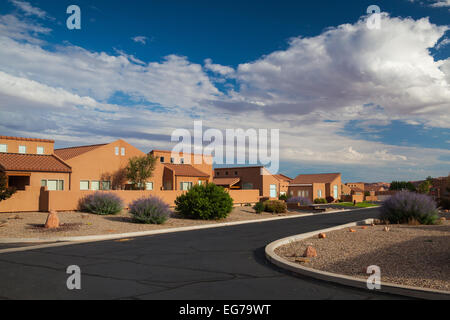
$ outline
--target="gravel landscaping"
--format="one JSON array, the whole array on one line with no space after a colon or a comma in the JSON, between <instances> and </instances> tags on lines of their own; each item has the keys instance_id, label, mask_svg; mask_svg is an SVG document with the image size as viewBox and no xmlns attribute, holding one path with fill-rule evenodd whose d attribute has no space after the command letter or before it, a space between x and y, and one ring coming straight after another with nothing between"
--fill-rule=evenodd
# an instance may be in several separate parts
<instances>
[{"instance_id":1,"label":"gravel landscaping","mask_svg":"<svg viewBox=\"0 0 450 320\"><path fill-rule=\"evenodd\" d=\"M389 225L390 231L384 231L385 226L381 225L362 227L353 227L354 233L347 228L327 233L325 238L320 240L318 236L279 247L275 250L276 254L290 261L315 269L367 279L366 268L371 265L378 265L381 269L381 281L419 287L450 291L450 223L448 216L446 221L439 225L424 226L404 225ZM311 258L301 258L309 245L317 250L317 257Z\"/></svg>"},{"instance_id":2,"label":"gravel landscaping","mask_svg":"<svg viewBox=\"0 0 450 320\"><path fill-rule=\"evenodd\" d=\"M139 224L133 222L131 216L127 210L118 215L104 216L79 212L62 212L58 213L61 226L57 229L43 229L48 213L40 212L6 213L0 213L0 238L34 238L47 239L57 237L84 236L89 235L114 234L164 229L229 222L253 220L260 220L269 218L299 215L304 214L309 212L290 211L283 214L276 214L266 213L256 214L252 207L235 207L226 219L209 221L185 219L177 217L174 213L163 225Z\"/></svg>"}]
</instances>

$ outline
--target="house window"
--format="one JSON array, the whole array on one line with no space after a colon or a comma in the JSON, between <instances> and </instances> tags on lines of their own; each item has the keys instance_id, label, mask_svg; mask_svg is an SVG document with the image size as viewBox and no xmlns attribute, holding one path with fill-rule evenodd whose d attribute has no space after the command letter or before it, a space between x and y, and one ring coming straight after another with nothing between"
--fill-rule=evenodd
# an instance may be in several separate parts
<instances>
[{"instance_id":1,"label":"house window","mask_svg":"<svg viewBox=\"0 0 450 320\"><path fill-rule=\"evenodd\" d=\"M202 185L203 184L203 180L199 180L198 183L198 185Z\"/></svg>"},{"instance_id":2,"label":"house window","mask_svg":"<svg viewBox=\"0 0 450 320\"><path fill-rule=\"evenodd\" d=\"M145 189L148 190L153 190L153 182L147 182L145 185Z\"/></svg>"},{"instance_id":3,"label":"house window","mask_svg":"<svg viewBox=\"0 0 450 320\"><path fill-rule=\"evenodd\" d=\"M91 190L99 190L100 188L100 181L92 181L91 184Z\"/></svg>"},{"instance_id":4,"label":"house window","mask_svg":"<svg viewBox=\"0 0 450 320\"><path fill-rule=\"evenodd\" d=\"M102 181L102 190L111 190L111 182L109 181Z\"/></svg>"},{"instance_id":5,"label":"house window","mask_svg":"<svg viewBox=\"0 0 450 320\"><path fill-rule=\"evenodd\" d=\"M220 174L220 172L216 172L216 176L219 176Z\"/></svg>"},{"instance_id":6,"label":"house window","mask_svg":"<svg viewBox=\"0 0 450 320\"><path fill-rule=\"evenodd\" d=\"M318 194L317 192L318 198L322 198L322 190L318 190Z\"/></svg>"},{"instance_id":7,"label":"house window","mask_svg":"<svg viewBox=\"0 0 450 320\"><path fill-rule=\"evenodd\" d=\"M271 184L270 187L270 197L273 198L277 197L277 186L275 184Z\"/></svg>"},{"instance_id":8,"label":"house window","mask_svg":"<svg viewBox=\"0 0 450 320\"><path fill-rule=\"evenodd\" d=\"M125 156L125 149L123 146L121 149L121 156Z\"/></svg>"},{"instance_id":9,"label":"house window","mask_svg":"<svg viewBox=\"0 0 450 320\"><path fill-rule=\"evenodd\" d=\"M8 149L6 144L0 144L0 153L7 153Z\"/></svg>"},{"instance_id":10,"label":"house window","mask_svg":"<svg viewBox=\"0 0 450 320\"><path fill-rule=\"evenodd\" d=\"M64 180L41 180L41 186L46 186L48 191L63 191L64 189Z\"/></svg>"},{"instance_id":11,"label":"house window","mask_svg":"<svg viewBox=\"0 0 450 320\"><path fill-rule=\"evenodd\" d=\"M184 190L183 191L191 189L193 184L192 182L181 182L180 185L180 190Z\"/></svg>"},{"instance_id":12,"label":"house window","mask_svg":"<svg viewBox=\"0 0 450 320\"><path fill-rule=\"evenodd\" d=\"M292 191L290 191L290 195L293 196L294 194L294 192Z\"/></svg>"},{"instance_id":13,"label":"house window","mask_svg":"<svg viewBox=\"0 0 450 320\"><path fill-rule=\"evenodd\" d=\"M43 155L44 153L44 147L40 146L38 146L37 149L37 154L39 155Z\"/></svg>"},{"instance_id":14,"label":"house window","mask_svg":"<svg viewBox=\"0 0 450 320\"><path fill-rule=\"evenodd\" d=\"M237 176L238 174L237 170L236 172L235 170L234 175Z\"/></svg>"},{"instance_id":15,"label":"house window","mask_svg":"<svg viewBox=\"0 0 450 320\"><path fill-rule=\"evenodd\" d=\"M253 184L251 183L246 182L248 183L244 183L242 188L247 190L252 189L253 189Z\"/></svg>"},{"instance_id":16,"label":"house window","mask_svg":"<svg viewBox=\"0 0 450 320\"><path fill-rule=\"evenodd\" d=\"M115 147L115 155L118 156L119 154L119 147Z\"/></svg>"},{"instance_id":17,"label":"house window","mask_svg":"<svg viewBox=\"0 0 450 320\"><path fill-rule=\"evenodd\" d=\"M26 146L19 146L19 153L24 154L26 154Z\"/></svg>"},{"instance_id":18,"label":"house window","mask_svg":"<svg viewBox=\"0 0 450 320\"><path fill-rule=\"evenodd\" d=\"M89 181L83 180L85 181L80 181L80 190L89 190Z\"/></svg>"},{"instance_id":19,"label":"house window","mask_svg":"<svg viewBox=\"0 0 450 320\"><path fill-rule=\"evenodd\" d=\"M184 164L184 158L180 158L180 163L183 164Z\"/></svg>"},{"instance_id":20,"label":"house window","mask_svg":"<svg viewBox=\"0 0 450 320\"><path fill-rule=\"evenodd\" d=\"M174 158L170 158L170 163L173 164L174 162Z\"/></svg>"},{"instance_id":21,"label":"house window","mask_svg":"<svg viewBox=\"0 0 450 320\"><path fill-rule=\"evenodd\" d=\"M338 199L338 186L336 185L334 185L333 190L333 195L334 199Z\"/></svg>"},{"instance_id":22,"label":"house window","mask_svg":"<svg viewBox=\"0 0 450 320\"><path fill-rule=\"evenodd\" d=\"M164 163L165 159L164 157L160 157L160 162L163 163Z\"/></svg>"}]
</instances>

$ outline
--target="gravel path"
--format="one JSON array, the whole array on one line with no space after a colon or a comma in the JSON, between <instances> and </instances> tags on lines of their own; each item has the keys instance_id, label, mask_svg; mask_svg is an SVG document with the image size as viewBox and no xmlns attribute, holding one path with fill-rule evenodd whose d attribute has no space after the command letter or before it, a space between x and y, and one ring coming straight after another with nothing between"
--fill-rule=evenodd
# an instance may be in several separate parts
<instances>
[{"instance_id":1,"label":"gravel path","mask_svg":"<svg viewBox=\"0 0 450 320\"><path fill-rule=\"evenodd\" d=\"M253 220L260 220L269 218L298 215L302 213L294 211L283 214L272 214L268 213L256 214L254 210L250 207L235 207L232 212L226 219L214 221L207 221L184 219L174 217L169 219L164 225L152 225L138 224L133 222L129 213L125 211L120 214L111 216L102 216L77 212L62 212L58 213L61 225L60 229L48 230L41 227L45 224L48 213L41 212L11 213L0 213L0 238L36 238L47 239L55 237L63 237L108 234L113 234L154 230L191 226L240 221Z\"/></svg>"},{"instance_id":2,"label":"gravel path","mask_svg":"<svg viewBox=\"0 0 450 320\"><path fill-rule=\"evenodd\" d=\"M378 265L381 269L381 280L385 282L450 291L450 220L440 225L428 226L392 225L389 232L384 231L384 226L370 226L365 229L361 227L354 227L355 232L350 232L349 228L327 233L325 239L312 238L289 244L276 249L277 254L287 259L315 269L367 279L366 268L371 265ZM306 262L299 262L300 258L308 245L313 246L317 251L318 256L310 259Z\"/></svg>"}]
</instances>

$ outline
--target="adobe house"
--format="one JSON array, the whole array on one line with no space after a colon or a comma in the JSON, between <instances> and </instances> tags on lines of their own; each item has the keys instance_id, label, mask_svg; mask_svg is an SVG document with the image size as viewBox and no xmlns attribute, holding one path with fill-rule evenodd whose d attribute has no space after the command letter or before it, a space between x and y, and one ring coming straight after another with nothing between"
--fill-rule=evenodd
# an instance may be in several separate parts
<instances>
[{"instance_id":1,"label":"adobe house","mask_svg":"<svg viewBox=\"0 0 450 320\"><path fill-rule=\"evenodd\" d=\"M68 190L70 185L72 170L70 166L61 159L53 154L54 144L54 140L13 137L0 136L0 170L6 174L8 186L14 187L19 191L25 190L27 186L34 187L46 186L48 190Z\"/></svg>"},{"instance_id":2,"label":"adobe house","mask_svg":"<svg viewBox=\"0 0 450 320\"><path fill-rule=\"evenodd\" d=\"M212 167L212 157L199 154L187 153L172 153L172 151L164 150L153 150L149 153L157 159L153 177L152 182L156 190L187 190L196 184L204 184L210 182L213 170Z\"/></svg>"},{"instance_id":3,"label":"adobe house","mask_svg":"<svg viewBox=\"0 0 450 320\"><path fill-rule=\"evenodd\" d=\"M262 166L254 166L250 167L214 168L214 176L213 183L223 186L230 189L258 189L260 192L260 197L267 198L278 198L282 192L287 192L287 187L289 178L282 175L272 175L267 169Z\"/></svg>"},{"instance_id":4,"label":"adobe house","mask_svg":"<svg viewBox=\"0 0 450 320\"><path fill-rule=\"evenodd\" d=\"M365 188L365 183L361 182L356 182L358 183L346 183L346 185L352 189L357 190L359 192L363 192L364 194Z\"/></svg>"},{"instance_id":5,"label":"adobe house","mask_svg":"<svg viewBox=\"0 0 450 320\"><path fill-rule=\"evenodd\" d=\"M341 199L341 190L342 186L341 179L341 173L329 173L325 174L300 174L290 183L289 188L289 195L295 197L299 196L307 198L311 201L313 201L318 198L325 198L330 196L337 200Z\"/></svg>"},{"instance_id":6,"label":"adobe house","mask_svg":"<svg viewBox=\"0 0 450 320\"><path fill-rule=\"evenodd\" d=\"M102 190L121 189L126 182L124 175L121 171L127 166L130 158L138 156L144 156L146 154L123 140L117 140L112 143L55 149L54 153L72 168L72 174L70 184L70 190L78 191L81 190Z\"/></svg>"}]
</instances>

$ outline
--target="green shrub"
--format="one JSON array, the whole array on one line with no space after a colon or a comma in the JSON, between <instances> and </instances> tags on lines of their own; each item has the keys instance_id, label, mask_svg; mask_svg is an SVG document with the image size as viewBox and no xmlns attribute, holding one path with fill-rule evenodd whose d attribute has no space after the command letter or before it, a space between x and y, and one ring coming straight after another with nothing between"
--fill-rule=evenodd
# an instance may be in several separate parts
<instances>
[{"instance_id":1,"label":"green shrub","mask_svg":"<svg viewBox=\"0 0 450 320\"><path fill-rule=\"evenodd\" d=\"M283 201L287 201L288 199L288 195L286 194L282 194L279 196L279 200Z\"/></svg>"},{"instance_id":2,"label":"green shrub","mask_svg":"<svg viewBox=\"0 0 450 320\"><path fill-rule=\"evenodd\" d=\"M287 206L285 202L284 201L274 200L269 200L264 202L264 209L266 212L275 213L285 213L287 210Z\"/></svg>"},{"instance_id":3,"label":"green shrub","mask_svg":"<svg viewBox=\"0 0 450 320\"><path fill-rule=\"evenodd\" d=\"M81 199L79 203L79 207L80 211L88 212L100 215L111 215L120 213L123 209L124 205L122 199L114 194L99 191L92 194L88 195Z\"/></svg>"},{"instance_id":4,"label":"green shrub","mask_svg":"<svg viewBox=\"0 0 450 320\"><path fill-rule=\"evenodd\" d=\"M167 220L170 215L169 205L159 198L150 196L150 197L138 199L131 203L129 210L135 222L139 223L148 224L163 224Z\"/></svg>"},{"instance_id":5,"label":"green shrub","mask_svg":"<svg viewBox=\"0 0 450 320\"><path fill-rule=\"evenodd\" d=\"M254 209L256 213L260 214L261 213L265 210L265 206L262 202L258 202L258 204L257 202L253 208Z\"/></svg>"},{"instance_id":6,"label":"green shrub","mask_svg":"<svg viewBox=\"0 0 450 320\"><path fill-rule=\"evenodd\" d=\"M435 224L438 218L438 211L436 207L436 204L432 198L426 195L416 193L407 191L403 191L397 193L383 203L381 210L380 219L392 223L407 223L411 221L417 221L421 224Z\"/></svg>"},{"instance_id":7,"label":"green shrub","mask_svg":"<svg viewBox=\"0 0 450 320\"><path fill-rule=\"evenodd\" d=\"M190 189L187 193L181 195L175 200L176 207L176 211L183 216L187 218L194 219L209 220L226 218L233 208L233 200L224 188L211 183L210 184L200 185L196 185Z\"/></svg>"},{"instance_id":8,"label":"green shrub","mask_svg":"<svg viewBox=\"0 0 450 320\"><path fill-rule=\"evenodd\" d=\"M315 204L327 204L327 200L324 198L316 198L314 201Z\"/></svg>"},{"instance_id":9,"label":"green shrub","mask_svg":"<svg viewBox=\"0 0 450 320\"><path fill-rule=\"evenodd\" d=\"M327 203L333 203L335 201L334 197L330 196L327 196L326 199Z\"/></svg>"}]
</instances>

